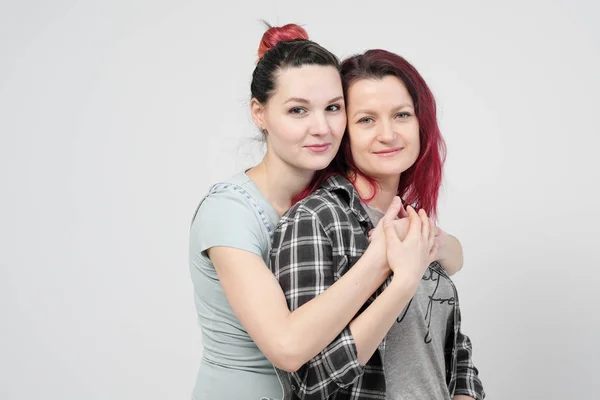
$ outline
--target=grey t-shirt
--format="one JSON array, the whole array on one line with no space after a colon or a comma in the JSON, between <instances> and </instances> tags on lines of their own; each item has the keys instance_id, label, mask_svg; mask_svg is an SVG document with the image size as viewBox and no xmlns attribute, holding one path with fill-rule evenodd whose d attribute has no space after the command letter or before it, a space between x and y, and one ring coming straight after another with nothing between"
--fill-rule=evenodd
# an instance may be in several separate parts
<instances>
[{"instance_id":1,"label":"grey t-shirt","mask_svg":"<svg viewBox=\"0 0 600 400\"><path fill-rule=\"evenodd\" d=\"M431 267L425 272L416 294L400 315L386 336L384 363L388 400L412 399L447 400L451 398L446 383L446 370L444 350L448 334L452 332L453 314L455 299L454 289L446 277ZM378 223L384 212L364 204L365 209L374 225Z\"/></svg>"}]
</instances>

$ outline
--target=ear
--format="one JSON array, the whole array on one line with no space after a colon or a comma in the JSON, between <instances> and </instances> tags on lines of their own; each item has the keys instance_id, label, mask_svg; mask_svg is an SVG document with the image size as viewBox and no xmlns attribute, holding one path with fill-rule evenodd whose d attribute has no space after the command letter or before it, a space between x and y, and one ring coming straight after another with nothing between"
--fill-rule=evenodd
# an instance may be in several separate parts
<instances>
[{"instance_id":1,"label":"ear","mask_svg":"<svg viewBox=\"0 0 600 400\"><path fill-rule=\"evenodd\" d=\"M259 129L259 130L266 129L265 118L265 106L261 103L255 98L252 98L250 104L251 117L254 123Z\"/></svg>"}]
</instances>

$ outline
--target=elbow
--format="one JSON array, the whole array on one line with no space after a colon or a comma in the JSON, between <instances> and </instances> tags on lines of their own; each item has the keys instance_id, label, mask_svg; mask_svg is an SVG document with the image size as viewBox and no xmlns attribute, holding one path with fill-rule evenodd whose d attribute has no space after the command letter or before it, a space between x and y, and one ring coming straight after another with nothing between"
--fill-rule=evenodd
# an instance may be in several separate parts
<instances>
[{"instance_id":1,"label":"elbow","mask_svg":"<svg viewBox=\"0 0 600 400\"><path fill-rule=\"evenodd\" d=\"M296 360L291 359L287 358L289 359L283 359L281 360L277 363L273 362L274 366L289 373L294 373L298 371L302 366L303 364L300 363Z\"/></svg>"},{"instance_id":2,"label":"elbow","mask_svg":"<svg viewBox=\"0 0 600 400\"><path fill-rule=\"evenodd\" d=\"M265 355L270 362L277 368L291 373L296 372L304 365L307 360L303 357L297 343L292 343L286 340L279 340L277 344Z\"/></svg>"},{"instance_id":3,"label":"elbow","mask_svg":"<svg viewBox=\"0 0 600 400\"><path fill-rule=\"evenodd\" d=\"M458 262L450 272L449 270L449 276L451 276L457 273L462 270L463 265L463 261L461 257L459 264Z\"/></svg>"}]
</instances>

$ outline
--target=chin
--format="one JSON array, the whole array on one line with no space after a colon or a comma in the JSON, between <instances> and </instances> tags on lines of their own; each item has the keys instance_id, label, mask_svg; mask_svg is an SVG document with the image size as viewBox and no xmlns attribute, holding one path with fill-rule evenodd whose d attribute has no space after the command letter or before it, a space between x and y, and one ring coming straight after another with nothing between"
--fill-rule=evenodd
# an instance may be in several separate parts
<instances>
[{"instance_id":1,"label":"chin","mask_svg":"<svg viewBox=\"0 0 600 400\"><path fill-rule=\"evenodd\" d=\"M307 171L315 172L316 171L325 169L330 163L333 159L326 159L324 160L299 160L295 163L291 164L298 168Z\"/></svg>"},{"instance_id":2,"label":"chin","mask_svg":"<svg viewBox=\"0 0 600 400\"><path fill-rule=\"evenodd\" d=\"M312 164L305 169L307 169L313 171L318 171L327 168L330 163L330 162L325 163L321 162L322 163L310 163Z\"/></svg>"},{"instance_id":3,"label":"chin","mask_svg":"<svg viewBox=\"0 0 600 400\"><path fill-rule=\"evenodd\" d=\"M376 179L387 180L385 179L396 178L403 172L403 170L395 168L396 169L378 170L369 172L367 175L372 177Z\"/></svg>"}]
</instances>

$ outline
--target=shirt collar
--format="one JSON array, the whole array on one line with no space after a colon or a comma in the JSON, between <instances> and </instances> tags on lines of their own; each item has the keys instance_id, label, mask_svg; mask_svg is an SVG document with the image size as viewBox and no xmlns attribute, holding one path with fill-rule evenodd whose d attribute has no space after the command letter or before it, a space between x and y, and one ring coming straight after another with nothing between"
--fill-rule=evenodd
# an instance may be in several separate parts
<instances>
[{"instance_id":1,"label":"shirt collar","mask_svg":"<svg viewBox=\"0 0 600 400\"><path fill-rule=\"evenodd\" d=\"M364 208L363 208L361 199L353 184L347 180L348 179L341 175L334 175L326 180L322 185L321 188L337 195L342 195L346 200L352 213L357 217L360 222L366 224L369 230L375 228L374 227Z\"/></svg>"}]
</instances>

